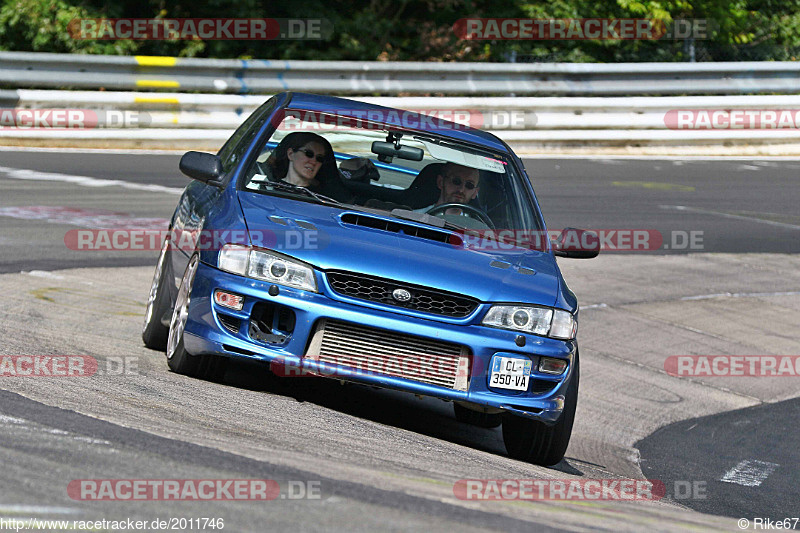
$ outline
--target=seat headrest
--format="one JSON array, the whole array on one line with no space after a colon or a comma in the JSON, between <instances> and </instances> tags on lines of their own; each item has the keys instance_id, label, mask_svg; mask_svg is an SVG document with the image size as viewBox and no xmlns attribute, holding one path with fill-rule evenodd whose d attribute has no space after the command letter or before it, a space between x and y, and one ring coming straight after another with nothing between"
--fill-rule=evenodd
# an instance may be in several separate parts
<instances>
[{"instance_id":1,"label":"seat headrest","mask_svg":"<svg viewBox=\"0 0 800 533\"><path fill-rule=\"evenodd\" d=\"M428 206L435 203L438 199L440 195L440 190L436 182L437 177L443 170L445 163L430 163L421 170L404 195L403 203L417 209Z\"/></svg>"}]
</instances>

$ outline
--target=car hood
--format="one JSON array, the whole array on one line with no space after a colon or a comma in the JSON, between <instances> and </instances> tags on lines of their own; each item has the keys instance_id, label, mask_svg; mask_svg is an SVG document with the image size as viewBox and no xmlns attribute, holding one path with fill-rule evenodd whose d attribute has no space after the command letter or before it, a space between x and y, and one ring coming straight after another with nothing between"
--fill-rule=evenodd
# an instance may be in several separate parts
<instances>
[{"instance_id":1,"label":"car hood","mask_svg":"<svg viewBox=\"0 0 800 533\"><path fill-rule=\"evenodd\" d=\"M477 250L402 233L341 222L343 214L359 212L355 209L351 210L244 191L238 194L253 246L267 247L308 263L323 271L334 270L350 271L470 296L484 302L517 302L553 306L561 288L559 271L552 254L517 248L507 250ZM387 221L420 228L439 229L392 217L363 213L374 220Z\"/></svg>"}]
</instances>

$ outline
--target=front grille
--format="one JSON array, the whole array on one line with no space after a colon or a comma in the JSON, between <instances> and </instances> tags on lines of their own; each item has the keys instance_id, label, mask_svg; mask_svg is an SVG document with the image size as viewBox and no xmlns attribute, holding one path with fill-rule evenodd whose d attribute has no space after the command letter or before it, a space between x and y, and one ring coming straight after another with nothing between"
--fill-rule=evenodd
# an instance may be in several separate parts
<instances>
[{"instance_id":1,"label":"front grille","mask_svg":"<svg viewBox=\"0 0 800 533\"><path fill-rule=\"evenodd\" d=\"M355 298L428 313L456 318L462 318L471 314L478 305L478 301L467 297L433 289L400 283L385 279L344 272L335 271L327 273L327 278L333 290L339 294ZM402 303L393 298L392 294L395 289L405 289L411 294L411 298L408 302Z\"/></svg>"},{"instance_id":2,"label":"front grille","mask_svg":"<svg viewBox=\"0 0 800 533\"><path fill-rule=\"evenodd\" d=\"M355 369L359 373L374 375L387 375L457 390L466 391L469 371L469 356L467 348L455 344L384 330L327 319L323 319L319 323L312 337L306 358L327 364Z\"/></svg>"}]
</instances>

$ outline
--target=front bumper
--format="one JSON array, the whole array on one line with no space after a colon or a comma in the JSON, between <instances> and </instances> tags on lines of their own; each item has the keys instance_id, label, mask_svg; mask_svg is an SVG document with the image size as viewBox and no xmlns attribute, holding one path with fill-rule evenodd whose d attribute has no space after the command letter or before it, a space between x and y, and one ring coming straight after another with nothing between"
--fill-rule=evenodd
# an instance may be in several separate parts
<instances>
[{"instance_id":1,"label":"front bumper","mask_svg":"<svg viewBox=\"0 0 800 533\"><path fill-rule=\"evenodd\" d=\"M505 410L548 423L555 423L564 408L565 391L572 376L573 362L577 349L576 342L527 335L524 347L519 347L515 341L520 333L480 325L480 320L489 308L488 304L482 304L469 317L458 319L433 316L343 297L332 291L323 274L316 272L319 294L279 285L277 295L270 295L270 283L227 273L200 262L193 287L184 339L186 350L193 355L207 354L284 364L331 377L331 367L304 357L317 324L324 318L454 344L466 347L472 360L466 390L458 390L388 375L350 371L346 366L335 368L335 378L359 382L454 401L468 402L480 406ZM292 332L280 341L268 343L258 341L251 337L247 327L255 306L264 302L292 310L295 318ZM528 391L517 391L489 387L490 365L495 354L532 359L534 371ZM569 362L563 375L555 376L538 373L538 356L562 358ZM212 297L216 288L245 296L241 312L219 306ZM243 325L234 333L220 321L220 314L239 321Z\"/></svg>"}]
</instances>

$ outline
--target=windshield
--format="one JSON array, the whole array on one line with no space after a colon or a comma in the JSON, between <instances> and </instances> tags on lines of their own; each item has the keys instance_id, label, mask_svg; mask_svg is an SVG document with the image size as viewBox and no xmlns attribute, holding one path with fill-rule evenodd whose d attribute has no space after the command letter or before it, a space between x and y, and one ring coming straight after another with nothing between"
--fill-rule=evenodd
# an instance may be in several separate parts
<instances>
[{"instance_id":1,"label":"windshield","mask_svg":"<svg viewBox=\"0 0 800 533\"><path fill-rule=\"evenodd\" d=\"M393 130L370 123L354 123L350 119L300 110L287 110L286 115L244 176L241 188L248 191L333 204L360 210L384 212L389 215L434 225L479 230L540 231L540 219L521 181L524 177L519 174L508 156L457 143L447 137L426 131Z\"/></svg>"}]
</instances>

